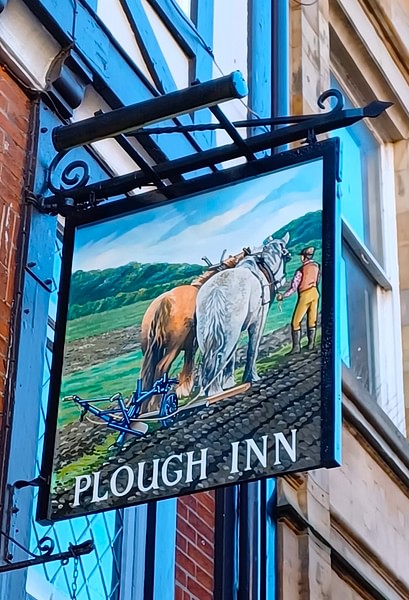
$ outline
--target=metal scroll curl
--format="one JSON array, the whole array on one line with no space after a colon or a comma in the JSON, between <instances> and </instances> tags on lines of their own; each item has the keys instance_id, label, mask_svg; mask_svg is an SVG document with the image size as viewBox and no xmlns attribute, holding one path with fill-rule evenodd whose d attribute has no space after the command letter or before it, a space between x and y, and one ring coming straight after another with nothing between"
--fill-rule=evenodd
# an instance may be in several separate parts
<instances>
[{"instance_id":1,"label":"metal scroll curl","mask_svg":"<svg viewBox=\"0 0 409 600\"><path fill-rule=\"evenodd\" d=\"M78 159L70 162L64 166L61 165L69 151L63 151L56 155L50 165L48 170L46 183L47 187L52 193L57 194L75 189L87 185L90 178L90 170L88 164L83 160ZM59 176L59 186L54 184Z\"/></svg>"},{"instance_id":2,"label":"metal scroll curl","mask_svg":"<svg viewBox=\"0 0 409 600\"><path fill-rule=\"evenodd\" d=\"M331 113L335 113L341 111L344 107L344 98L341 92L335 88L331 88L326 90L318 97L317 102L318 107L322 109L326 109L325 102L330 99L334 98L337 99L335 103L328 112L327 114Z\"/></svg>"},{"instance_id":3,"label":"metal scroll curl","mask_svg":"<svg viewBox=\"0 0 409 600\"><path fill-rule=\"evenodd\" d=\"M55 547L55 543L53 539L47 536L45 536L38 541L37 548L41 556L48 556L52 555L53 552Z\"/></svg>"}]
</instances>

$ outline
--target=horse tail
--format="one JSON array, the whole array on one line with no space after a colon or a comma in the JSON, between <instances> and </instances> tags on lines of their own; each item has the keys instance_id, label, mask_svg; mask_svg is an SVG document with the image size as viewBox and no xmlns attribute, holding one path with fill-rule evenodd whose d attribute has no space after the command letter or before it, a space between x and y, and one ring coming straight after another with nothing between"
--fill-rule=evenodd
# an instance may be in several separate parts
<instances>
[{"instance_id":1,"label":"horse tail","mask_svg":"<svg viewBox=\"0 0 409 600\"><path fill-rule=\"evenodd\" d=\"M156 309L151 321L148 333L141 372L142 385L144 390L150 389L154 383L156 367L158 363L164 356L166 348L166 325L170 315L172 304L168 298L163 298Z\"/></svg>"},{"instance_id":2,"label":"horse tail","mask_svg":"<svg viewBox=\"0 0 409 600\"><path fill-rule=\"evenodd\" d=\"M225 350L226 344L225 327L226 305L226 298L224 293L220 287L215 287L208 297L203 307L203 311L206 316L206 326L201 345L202 358L201 371L201 384L204 390L208 388L223 369L226 363Z\"/></svg>"}]
</instances>

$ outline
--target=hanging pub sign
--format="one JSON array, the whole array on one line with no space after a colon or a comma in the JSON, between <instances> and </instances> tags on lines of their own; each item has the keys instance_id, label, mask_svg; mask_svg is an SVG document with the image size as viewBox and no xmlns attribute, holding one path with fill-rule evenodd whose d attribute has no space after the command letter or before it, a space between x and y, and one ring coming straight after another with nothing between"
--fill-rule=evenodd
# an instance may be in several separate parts
<instances>
[{"instance_id":1,"label":"hanging pub sign","mask_svg":"<svg viewBox=\"0 0 409 600\"><path fill-rule=\"evenodd\" d=\"M166 188L166 199L162 190L130 197L66 219L60 295L42 473L48 484L40 489L38 517L41 521L57 520L291 472L340 464L340 395L335 310L339 240L339 222L336 194L338 140L330 140L256 161Z\"/></svg>"}]
</instances>

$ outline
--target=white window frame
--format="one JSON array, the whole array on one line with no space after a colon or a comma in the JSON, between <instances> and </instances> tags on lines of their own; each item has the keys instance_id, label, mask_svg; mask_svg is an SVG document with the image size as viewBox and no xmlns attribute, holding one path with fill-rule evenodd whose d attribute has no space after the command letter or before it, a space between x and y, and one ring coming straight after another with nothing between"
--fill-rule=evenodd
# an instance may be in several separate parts
<instances>
[{"instance_id":1,"label":"white window frame","mask_svg":"<svg viewBox=\"0 0 409 600\"><path fill-rule=\"evenodd\" d=\"M394 159L393 144L384 142L376 128L376 122L367 120L365 124L378 145L379 159L379 206L380 210L383 260L383 267L376 259L347 223L343 219L342 226L342 240L349 248L357 259L363 271L375 282L377 289L374 316L373 348L375 360L375 379L376 393L374 398L388 416L402 433L406 434L402 358L402 347L400 313L398 247L396 215ZM362 105L362 100L356 98L353 91L343 75L336 67L332 66L332 72L354 106Z\"/></svg>"}]
</instances>

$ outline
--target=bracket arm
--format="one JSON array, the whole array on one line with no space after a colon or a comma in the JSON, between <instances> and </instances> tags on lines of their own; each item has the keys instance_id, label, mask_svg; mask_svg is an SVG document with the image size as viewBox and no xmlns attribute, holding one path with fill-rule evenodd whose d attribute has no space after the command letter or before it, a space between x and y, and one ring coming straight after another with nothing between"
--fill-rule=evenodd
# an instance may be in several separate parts
<instances>
[{"instance_id":1,"label":"bracket arm","mask_svg":"<svg viewBox=\"0 0 409 600\"><path fill-rule=\"evenodd\" d=\"M70 544L67 551L55 554L45 555L40 555L34 558L22 561L0 565L0 573L18 570L23 568L27 568L36 565L57 561L61 561L65 564L72 558L76 558L88 554L94 550L95 548L94 544L92 540L88 540L81 544L75 545Z\"/></svg>"}]
</instances>

